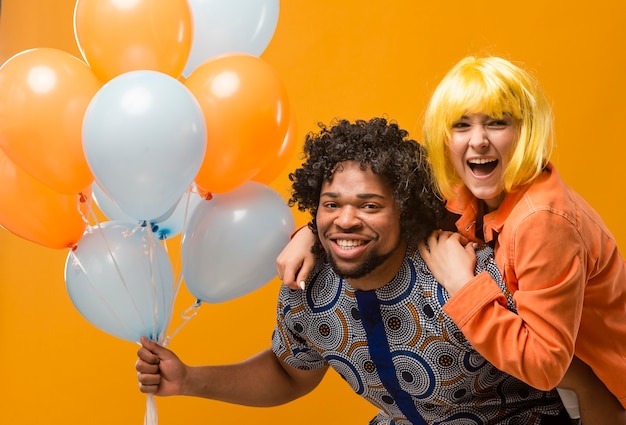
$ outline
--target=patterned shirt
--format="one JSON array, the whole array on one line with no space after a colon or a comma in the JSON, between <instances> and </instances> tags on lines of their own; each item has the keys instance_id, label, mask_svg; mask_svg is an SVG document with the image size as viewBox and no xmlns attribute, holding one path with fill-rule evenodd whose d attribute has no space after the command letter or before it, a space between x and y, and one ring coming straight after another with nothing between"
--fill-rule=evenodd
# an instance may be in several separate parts
<instances>
[{"instance_id":1,"label":"patterned shirt","mask_svg":"<svg viewBox=\"0 0 626 425\"><path fill-rule=\"evenodd\" d=\"M441 309L450 296L433 277L416 249L409 249L401 268L393 280L375 291L354 290L346 280L338 277L327 262L319 261L309 280L306 291L296 291L282 286L277 308L277 324L273 336L273 350L276 356L295 368L309 370L329 365L341 375L356 393L381 409L370 425L450 424L467 425L498 424L540 424L542 414L556 415L563 407L556 391L539 391L500 371L488 362L474 349L451 319ZM491 249L485 246L477 252L477 273L486 269L504 289Z\"/></svg>"}]
</instances>

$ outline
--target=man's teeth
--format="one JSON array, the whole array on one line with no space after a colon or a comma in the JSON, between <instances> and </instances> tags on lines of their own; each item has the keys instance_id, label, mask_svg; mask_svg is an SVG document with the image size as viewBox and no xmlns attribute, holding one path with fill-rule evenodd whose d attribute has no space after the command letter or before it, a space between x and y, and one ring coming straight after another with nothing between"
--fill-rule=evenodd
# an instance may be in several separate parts
<instances>
[{"instance_id":1,"label":"man's teeth","mask_svg":"<svg viewBox=\"0 0 626 425\"><path fill-rule=\"evenodd\" d=\"M349 248L353 248L364 244L365 242L361 240L337 240L336 242L340 247L345 249Z\"/></svg>"}]
</instances>

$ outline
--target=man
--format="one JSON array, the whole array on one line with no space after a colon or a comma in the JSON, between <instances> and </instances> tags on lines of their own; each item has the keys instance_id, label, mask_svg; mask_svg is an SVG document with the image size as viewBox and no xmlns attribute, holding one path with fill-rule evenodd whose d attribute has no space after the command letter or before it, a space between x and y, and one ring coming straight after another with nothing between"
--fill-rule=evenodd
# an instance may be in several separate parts
<instances>
[{"instance_id":1,"label":"man","mask_svg":"<svg viewBox=\"0 0 626 425\"><path fill-rule=\"evenodd\" d=\"M274 406L293 400L314 390L330 366L342 375L354 391L381 409L370 425L400 425L434 423L459 424L569 424L556 391L539 391L496 369L474 350L442 308L448 297L429 272L414 246L439 226L438 217L443 217L442 204L432 192L429 169L420 146L395 124L376 117L369 121L340 121L330 128L323 127L319 133L307 135L304 148L306 162L290 176L293 190L290 205L311 213L310 228L318 237L315 249L319 256L304 292L282 287L279 295L276 326L271 347L247 360L232 365L190 367L181 362L172 352L144 339L136 366L141 391L158 395L191 395L251 406ZM477 272L486 270L501 282L489 249L478 249Z\"/></svg>"}]
</instances>

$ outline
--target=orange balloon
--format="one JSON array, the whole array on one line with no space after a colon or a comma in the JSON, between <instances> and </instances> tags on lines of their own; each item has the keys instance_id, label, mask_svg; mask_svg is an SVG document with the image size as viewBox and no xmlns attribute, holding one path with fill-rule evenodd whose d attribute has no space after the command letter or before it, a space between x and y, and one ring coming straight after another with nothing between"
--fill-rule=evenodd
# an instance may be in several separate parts
<instances>
[{"instance_id":1,"label":"orange balloon","mask_svg":"<svg viewBox=\"0 0 626 425\"><path fill-rule=\"evenodd\" d=\"M100 87L99 81L83 61L64 51L50 48L40 48L23 51L12 57L0 67L0 146L15 163L58 192L67 193L77 193L94 180L85 158L82 145L82 124L84 114L92 98Z\"/></svg>"},{"instance_id":2,"label":"orange balloon","mask_svg":"<svg viewBox=\"0 0 626 425\"><path fill-rule=\"evenodd\" d=\"M292 112L289 127L277 154L262 170L251 179L254 181L268 185L269 185L278 177L282 174L285 168L296 152L297 148L299 145L296 140L297 134L297 128L295 115Z\"/></svg>"},{"instance_id":3,"label":"orange balloon","mask_svg":"<svg viewBox=\"0 0 626 425\"><path fill-rule=\"evenodd\" d=\"M195 180L197 185L206 191L214 193L222 193L230 191L259 173L279 152L289 125L290 111L287 92L273 67L262 59L248 54L229 54L213 58L200 65L189 75L184 84L194 95L202 107L207 129L207 148L203 162Z\"/></svg>"},{"instance_id":4,"label":"orange balloon","mask_svg":"<svg viewBox=\"0 0 626 425\"><path fill-rule=\"evenodd\" d=\"M20 237L47 247L56 249L72 247L81 239L87 224L83 219L87 214L91 200L90 188L86 188L82 193L89 193L87 198L79 194L69 195L56 192L36 179L16 165L0 150L0 200L0 225Z\"/></svg>"},{"instance_id":5,"label":"orange balloon","mask_svg":"<svg viewBox=\"0 0 626 425\"><path fill-rule=\"evenodd\" d=\"M79 50L96 75L104 82L126 72L138 70L152 70L164 73L176 78L182 74L190 52L193 33L192 12L187 0L77 0L74 13L74 31Z\"/></svg>"}]
</instances>

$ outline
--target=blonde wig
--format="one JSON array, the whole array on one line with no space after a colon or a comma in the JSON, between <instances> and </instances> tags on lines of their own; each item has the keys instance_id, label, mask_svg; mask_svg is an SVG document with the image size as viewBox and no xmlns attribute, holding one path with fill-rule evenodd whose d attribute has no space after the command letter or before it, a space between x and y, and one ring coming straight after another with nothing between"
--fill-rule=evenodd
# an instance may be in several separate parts
<instances>
[{"instance_id":1,"label":"blonde wig","mask_svg":"<svg viewBox=\"0 0 626 425\"><path fill-rule=\"evenodd\" d=\"M436 88L425 113L423 132L423 139L433 171L435 180L439 191L443 197L449 199L454 196L454 188L463 185L450 160L448 143L452 124L465 115L476 113L483 113L495 118L501 118L506 114L514 118L518 126L518 137L510 161L505 170L503 186L505 191L510 192L533 181L540 173L550 158L554 144L554 135L552 111L543 91L534 77L524 70L504 59L497 57L486 57L482 58L466 57L454 66Z\"/></svg>"}]
</instances>

